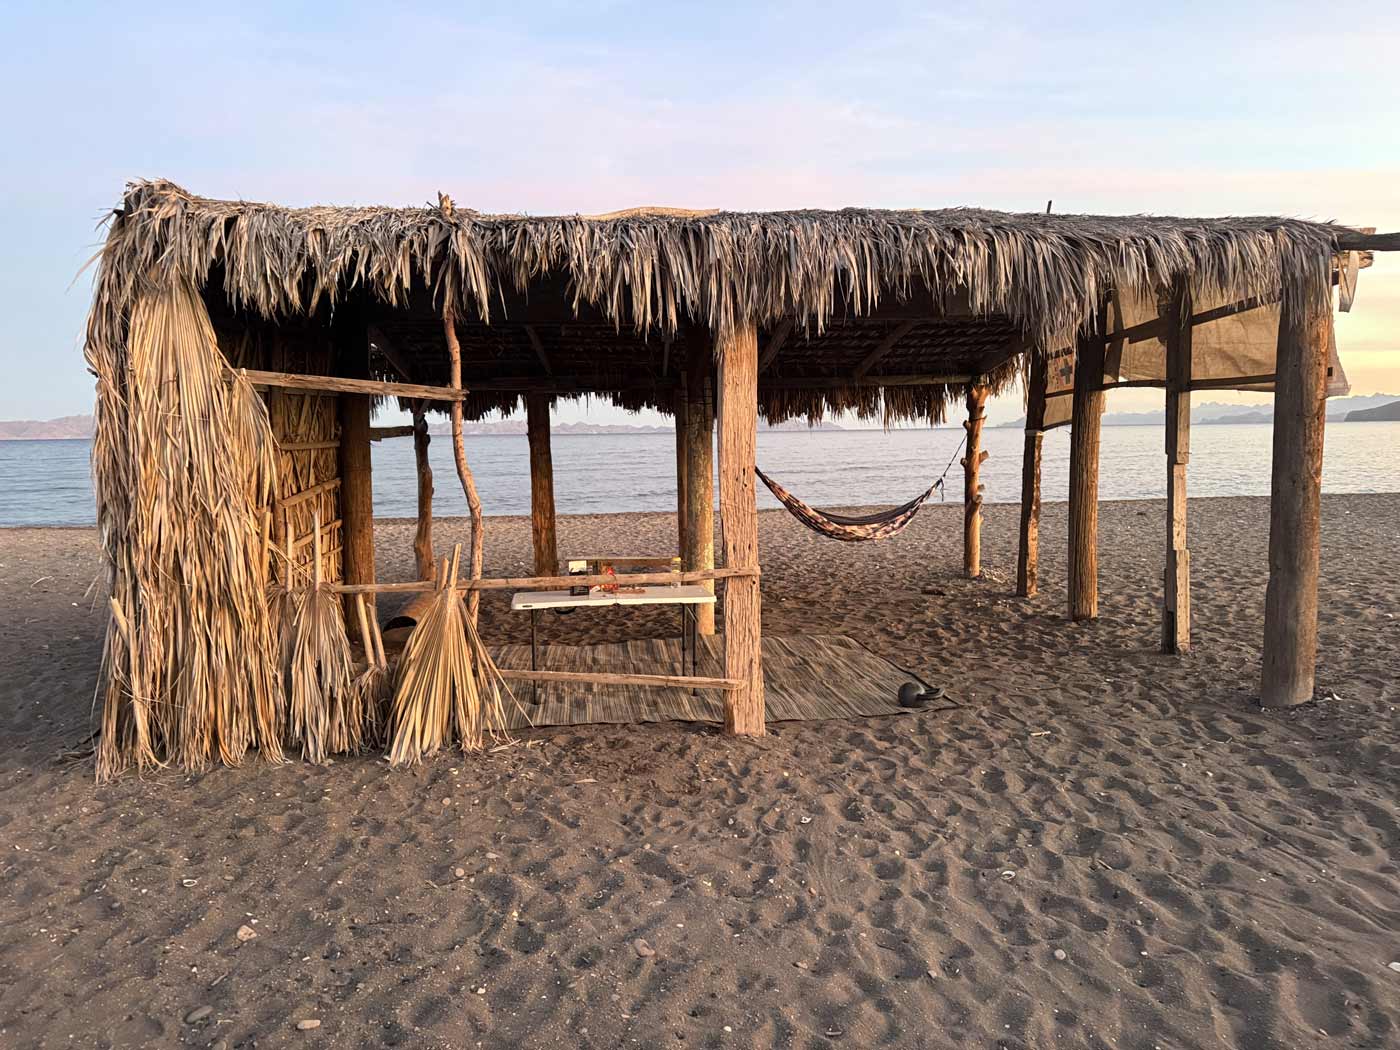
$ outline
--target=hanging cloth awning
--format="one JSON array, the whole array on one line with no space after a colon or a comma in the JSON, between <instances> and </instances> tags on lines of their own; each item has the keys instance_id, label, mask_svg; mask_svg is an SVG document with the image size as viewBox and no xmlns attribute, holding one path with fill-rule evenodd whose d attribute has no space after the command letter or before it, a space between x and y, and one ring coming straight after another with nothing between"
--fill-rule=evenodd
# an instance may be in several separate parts
<instances>
[{"instance_id":1,"label":"hanging cloth awning","mask_svg":"<svg viewBox=\"0 0 1400 1050\"><path fill-rule=\"evenodd\" d=\"M914 499L896 508L864 516L846 516L820 512L794 496L756 466L755 473L790 513L814 532L840 541L853 542L883 539L896 535L904 529L938 486L936 482Z\"/></svg>"}]
</instances>

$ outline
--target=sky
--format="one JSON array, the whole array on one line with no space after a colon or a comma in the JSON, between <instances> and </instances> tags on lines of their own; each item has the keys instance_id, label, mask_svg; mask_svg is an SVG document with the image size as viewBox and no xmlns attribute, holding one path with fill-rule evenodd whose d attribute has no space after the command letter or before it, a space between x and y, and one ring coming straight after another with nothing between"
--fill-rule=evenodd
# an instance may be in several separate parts
<instances>
[{"instance_id":1,"label":"sky","mask_svg":"<svg viewBox=\"0 0 1400 1050\"><path fill-rule=\"evenodd\" d=\"M447 191L461 205L489 212L592 213L639 205L736 208L972 206L1043 211L1195 215L1276 214L1400 230L1400 55L1400 4L1384 3L1041 4L598 3L456 4L257 3L122 7L8 1L0 15L0 132L0 373L0 418L39 419L91 411L94 389L81 357L82 327L92 289L85 265L101 245L101 222L130 179L166 177L201 195L288 203L424 205ZM1355 312L1338 317L1338 345L1355 393L1400 392L1400 257L1382 255L1362 277ZM621 422L634 417L597 405L560 409L556 418ZM1135 411L1160 405L1161 391L1117 392L1109 408ZM1005 396L988 412L993 423L1020 414L1018 398ZM1212 394L1210 400L1263 401L1265 396Z\"/></svg>"}]
</instances>

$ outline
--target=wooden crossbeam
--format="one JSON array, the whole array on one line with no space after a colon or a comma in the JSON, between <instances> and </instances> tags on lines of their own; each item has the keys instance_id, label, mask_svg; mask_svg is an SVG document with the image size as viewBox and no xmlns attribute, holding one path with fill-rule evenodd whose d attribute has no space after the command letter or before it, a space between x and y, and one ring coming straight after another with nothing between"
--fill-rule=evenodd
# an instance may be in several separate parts
<instances>
[{"instance_id":1,"label":"wooden crossbeam","mask_svg":"<svg viewBox=\"0 0 1400 1050\"><path fill-rule=\"evenodd\" d=\"M387 427L371 427L369 433L370 441L378 441L391 438L415 436L415 428L412 424Z\"/></svg>"},{"instance_id":2,"label":"wooden crossbeam","mask_svg":"<svg viewBox=\"0 0 1400 1050\"><path fill-rule=\"evenodd\" d=\"M637 674L628 673L558 671L505 668L498 668L499 675L506 680L613 685L626 685L648 687L668 687L730 691L737 690L741 684L738 679L674 675Z\"/></svg>"},{"instance_id":3,"label":"wooden crossbeam","mask_svg":"<svg viewBox=\"0 0 1400 1050\"><path fill-rule=\"evenodd\" d=\"M794 321L790 318L784 318L774 330L764 348L759 360L758 370L760 374L772 364L789 339L794 327Z\"/></svg>"},{"instance_id":4,"label":"wooden crossbeam","mask_svg":"<svg viewBox=\"0 0 1400 1050\"><path fill-rule=\"evenodd\" d=\"M469 591L505 590L540 590L565 589L575 586L599 586L619 583L618 575L592 575L548 576L512 578L485 578L459 581L457 589ZM758 577L759 569L717 568L708 570L660 573L627 573L622 579L628 586L687 584L719 579ZM437 585L431 580L398 583L352 584L338 584L333 587L340 593L410 593L435 590Z\"/></svg>"},{"instance_id":5,"label":"wooden crossbeam","mask_svg":"<svg viewBox=\"0 0 1400 1050\"><path fill-rule=\"evenodd\" d=\"M368 329L368 338L370 342L399 374L405 382L414 382L416 378L413 374L407 358L387 336L378 328L371 325Z\"/></svg>"},{"instance_id":6,"label":"wooden crossbeam","mask_svg":"<svg viewBox=\"0 0 1400 1050\"><path fill-rule=\"evenodd\" d=\"M455 388L317 375L307 375L246 369L237 369L238 373L256 387L270 387L328 394L344 393L434 401L463 401L468 395L468 390Z\"/></svg>"},{"instance_id":7,"label":"wooden crossbeam","mask_svg":"<svg viewBox=\"0 0 1400 1050\"><path fill-rule=\"evenodd\" d=\"M553 369L544 348L535 326L526 324L524 327L528 337L541 366L547 375L553 376Z\"/></svg>"},{"instance_id":8,"label":"wooden crossbeam","mask_svg":"<svg viewBox=\"0 0 1400 1050\"><path fill-rule=\"evenodd\" d=\"M872 367L892 351L899 341L911 331L917 324L918 320L909 320L901 323L891 330L880 344L860 362L855 371L855 377L859 379L864 377Z\"/></svg>"}]
</instances>

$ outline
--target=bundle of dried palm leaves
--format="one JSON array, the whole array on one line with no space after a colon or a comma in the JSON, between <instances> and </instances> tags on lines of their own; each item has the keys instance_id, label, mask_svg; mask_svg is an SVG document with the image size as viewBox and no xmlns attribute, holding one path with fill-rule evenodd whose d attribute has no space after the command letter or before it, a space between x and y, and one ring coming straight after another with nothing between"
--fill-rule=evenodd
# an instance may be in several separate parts
<instances>
[{"instance_id":1,"label":"bundle of dried palm leaves","mask_svg":"<svg viewBox=\"0 0 1400 1050\"><path fill-rule=\"evenodd\" d=\"M274 646L263 581L265 509L275 484L274 445L263 402L247 382L229 375L203 302L189 281L144 286L135 302L118 303L99 295L89 326L88 356L98 377L98 418L92 461L101 530L109 557L111 622L104 651L102 733L96 756L99 780L131 767L146 768L172 760L185 768L202 768L214 759L236 765L251 746L279 760L281 695L275 676Z\"/></svg>"},{"instance_id":2,"label":"bundle of dried palm leaves","mask_svg":"<svg viewBox=\"0 0 1400 1050\"><path fill-rule=\"evenodd\" d=\"M449 563L445 558L438 574L434 600L415 627L400 658L389 724L389 758L392 764L415 763L454 740L465 751L483 750L488 737L495 741L507 740L504 698L510 693L475 629L456 584L461 548L458 544Z\"/></svg>"},{"instance_id":3,"label":"bundle of dried palm leaves","mask_svg":"<svg viewBox=\"0 0 1400 1050\"><path fill-rule=\"evenodd\" d=\"M358 751L361 747L363 719L362 697L355 685L350 645L345 631L340 598L323 576L320 514L313 519L314 564L312 585L295 603L295 617L289 671L289 740L300 745L305 760L322 762L329 754Z\"/></svg>"}]
</instances>

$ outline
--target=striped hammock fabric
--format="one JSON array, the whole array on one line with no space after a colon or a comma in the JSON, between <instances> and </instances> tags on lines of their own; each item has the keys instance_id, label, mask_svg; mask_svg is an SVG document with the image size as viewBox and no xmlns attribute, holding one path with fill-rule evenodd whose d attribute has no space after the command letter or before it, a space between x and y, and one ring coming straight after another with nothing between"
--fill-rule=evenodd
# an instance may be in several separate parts
<instances>
[{"instance_id":1,"label":"striped hammock fabric","mask_svg":"<svg viewBox=\"0 0 1400 1050\"><path fill-rule=\"evenodd\" d=\"M937 481L912 501L895 508L865 516L845 516L820 512L794 496L760 469L755 467L757 476L792 515L814 532L832 539L848 542L858 542L883 539L896 535L906 527L938 486Z\"/></svg>"}]
</instances>

